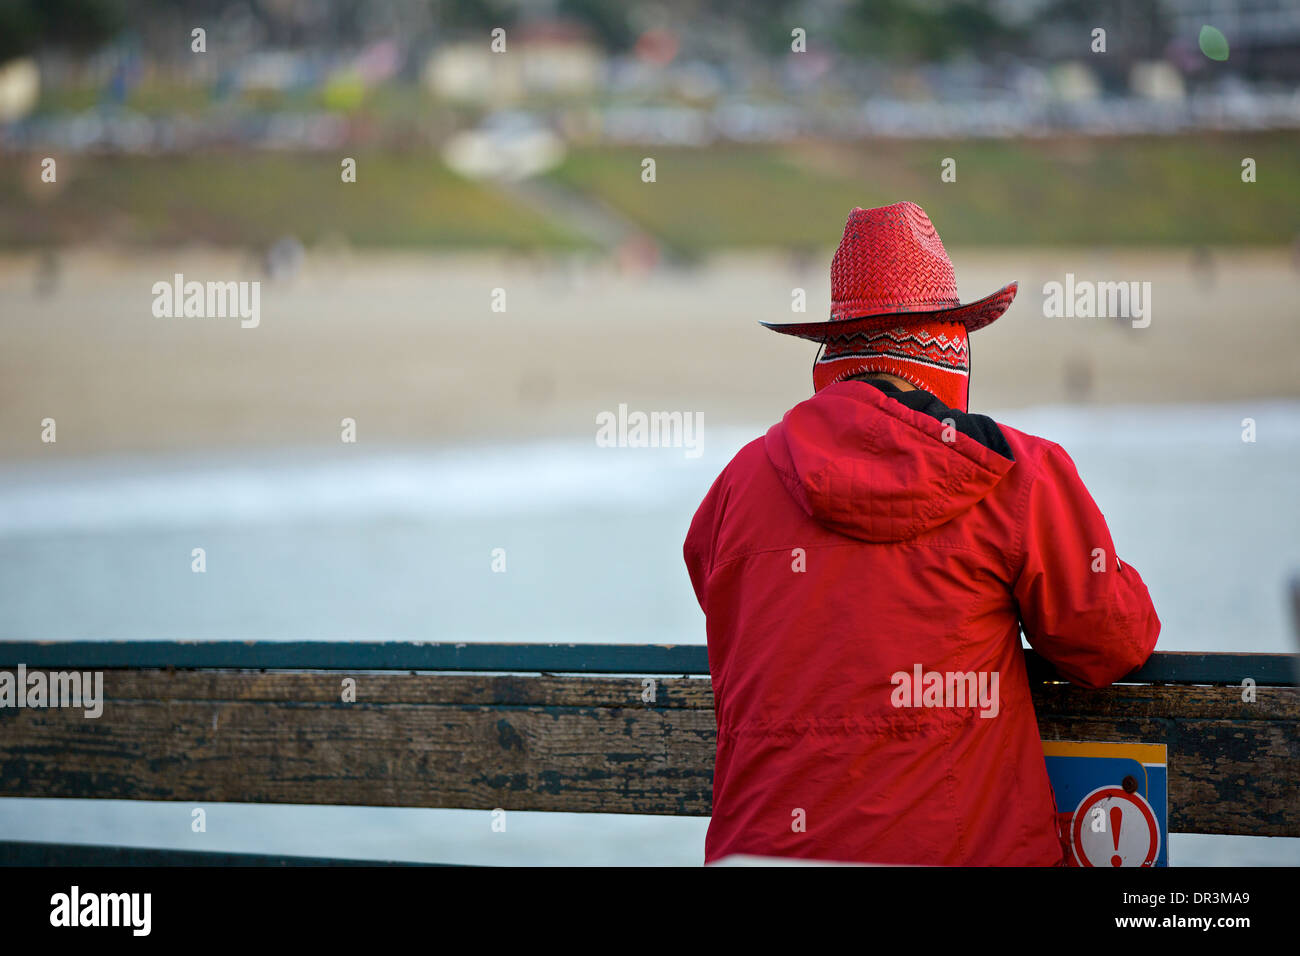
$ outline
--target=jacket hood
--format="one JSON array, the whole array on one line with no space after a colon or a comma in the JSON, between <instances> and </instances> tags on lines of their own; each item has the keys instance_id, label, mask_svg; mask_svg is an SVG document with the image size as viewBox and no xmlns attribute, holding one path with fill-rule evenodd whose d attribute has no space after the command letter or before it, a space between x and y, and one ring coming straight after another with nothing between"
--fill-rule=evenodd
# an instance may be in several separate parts
<instances>
[{"instance_id":1,"label":"jacket hood","mask_svg":"<svg viewBox=\"0 0 1300 956\"><path fill-rule=\"evenodd\" d=\"M820 524L845 535L870 542L904 541L931 530L964 513L991 492L1015 463L962 430L963 419L978 418L997 431L991 420L946 409L931 398L929 413L913 409L870 383L851 381L832 384L792 409L765 434L766 455L799 505ZM935 406L946 411L957 428L936 417Z\"/></svg>"}]
</instances>

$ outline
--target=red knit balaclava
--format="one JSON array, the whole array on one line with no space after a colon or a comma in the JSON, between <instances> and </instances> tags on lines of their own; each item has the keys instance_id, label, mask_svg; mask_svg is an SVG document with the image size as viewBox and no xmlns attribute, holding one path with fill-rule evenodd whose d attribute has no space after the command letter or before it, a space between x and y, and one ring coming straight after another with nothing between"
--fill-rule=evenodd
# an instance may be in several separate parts
<instances>
[{"instance_id":1,"label":"red knit balaclava","mask_svg":"<svg viewBox=\"0 0 1300 956\"><path fill-rule=\"evenodd\" d=\"M860 372L869 371L892 374L932 394L950 408L964 412L968 409L969 341L964 324L931 320L922 325L908 325L873 331L861 331L846 335L829 335L815 362L813 373L815 391Z\"/></svg>"}]
</instances>

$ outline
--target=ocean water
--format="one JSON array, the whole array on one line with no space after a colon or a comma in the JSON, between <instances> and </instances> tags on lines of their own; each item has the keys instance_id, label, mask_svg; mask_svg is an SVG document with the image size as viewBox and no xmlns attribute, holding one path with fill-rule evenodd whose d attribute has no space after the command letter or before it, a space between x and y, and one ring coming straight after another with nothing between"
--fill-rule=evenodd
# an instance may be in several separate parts
<instances>
[{"instance_id":1,"label":"ocean water","mask_svg":"<svg viewBox=\"0 0 1300 956\"><path fill-rule=\"evenodd\" d=\"M108 460L0 466L0 631L5 639L137 639L551 641L703 643L703 622L681 562L681 543L695 506L731 455L766 426L720 428L705 422L703 455L692 459L681 449L597 448L593 439L417 451L344 446L332 454L290 452L210 458ZM1293 491L1300 458L1300 403L1276 401L1207 406L1044 408L997 415L1012 426L1053 438L1069 451L1109 522L1121 557L1143 573L1163 623L1160 649L1293 652L1297 647L1285 593L1287 577L1300 572L1300 503ZM512 813L505 834L493 832L486 812L445 810L217 805L208 808L208 832L190 832L190 806L135 801L0 800L0 838L469 863L694 864L702 859L704 819L610 815ZM1170 844L1174 864L1300 863L1300 840L1175 835ZM205 549L207 571L191 573L193 548ZM505 549L506 572L492 572L493 551ZM1255 421L1255 442L1241 440L1246 418Z\"/></svg>"}]
</instances>

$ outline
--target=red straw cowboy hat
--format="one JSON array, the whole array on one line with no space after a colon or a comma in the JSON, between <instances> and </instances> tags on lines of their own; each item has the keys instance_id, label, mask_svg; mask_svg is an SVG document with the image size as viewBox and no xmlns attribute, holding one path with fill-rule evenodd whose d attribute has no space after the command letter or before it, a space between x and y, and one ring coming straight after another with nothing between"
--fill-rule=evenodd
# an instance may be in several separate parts
<instances>
[{"instance_id":1,"label":"red straw cowboy hat","mask_svg":"<svg viewBox=\"0 0 1300 956\"><path fill-rule=\"evenodd\" d=\"M850 214L831 268L832 304L830 322L761 323L774 331L820 342L825 346L813 370L816 390L863 370L889 371L937 395L953 407L965 410L966 382L969 373L967 333L988 326L1006 311L1018 290L1015 282L978 301L962 305L958 299L954 270L936 230L923 209L912 202L901 202L874 209L855 208Z\"/></svg>"}]
</instances>

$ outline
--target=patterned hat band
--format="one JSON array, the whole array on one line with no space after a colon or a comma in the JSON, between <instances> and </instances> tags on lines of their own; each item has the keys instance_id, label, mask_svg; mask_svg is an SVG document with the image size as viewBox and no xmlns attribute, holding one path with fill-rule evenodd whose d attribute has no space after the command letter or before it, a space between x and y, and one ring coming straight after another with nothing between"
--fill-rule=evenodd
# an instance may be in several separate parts
<instances>
[{"instance_id":1,"label":"patterned hat band","mask_svg":"<svg viewBox=\"0 0 1300 956\"><path fill-rule=\"evenodd\" d=\"M884 372L895 375L933 394L951 408L963 411L967 409L969 370L969 342L965 326L960 322L931 322L923 326L909 326L875 331L865 330L843 335L829 334L814 366L814 388L819 391L828 385L863 371Z\"/></svg>"}]
</instances>

